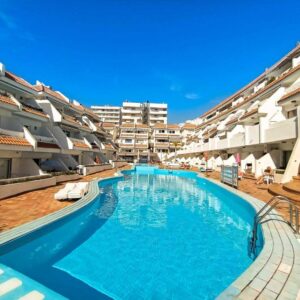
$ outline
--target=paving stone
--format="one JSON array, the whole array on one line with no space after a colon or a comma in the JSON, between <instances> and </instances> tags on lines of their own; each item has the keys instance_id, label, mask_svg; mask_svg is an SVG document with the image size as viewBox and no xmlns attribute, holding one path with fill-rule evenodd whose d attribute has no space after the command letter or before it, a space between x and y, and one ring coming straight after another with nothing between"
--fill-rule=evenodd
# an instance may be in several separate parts
<instances>
[{"instance_id":1,"label":"paving stone","mask_svg":"<svg viewBox=\"0 0 300 300\"><path fill-rule=\"evenodd\" d=\"M285 283L288 277L288 274L277 270L278 271L274 274L273 278L278 281L282 283L283 284Z\"/></svg>"},{"instance_id":2,"label":"paving stone","mask_svg":"<svg viewBox=\"0 0 300 300\"><path fill-rule=\"evenodd\" d=\"M278 268L278 270L284 273L290 273L290 272L292 268L292 266L284 263L281 263Z\"/></svg>"},{"instance_id":3,"label":"paving stone","mask_svg":"<svg viewBox=\"0 0 300 300\"><path fill-rule=\"evenodd\" d=\"M264 289L268 282L259 278L255 278L250 284L250 287L260 292L261 291Z\"/></svg>"},{"instance_id":4,"label":"paving stone","mask_svg":"<svg viewBox=\"0 0 300 300\"><path fill-rule=\"evenodd\" d=\"M260 300L269 300L276 299L278 296L278 294L273 292L273 291L266 289L264 289L257 299Z\"/></svg>"},{"instance_id":5,"label":"paving stone","mask_svg":"<svg viewBox=\"0 0 300 300\"><path fill-rule=\"evenodd\" d=\"M245 300L256 299L256 298L259 294L260 293L256 290L250 287L248 287L236 298L240 300Z\"/></svg>"},{"instance_id":6,"label":"paving stone","mask_svg":"<svg viewBox=\"0 0 300 300\"><path fill-rule=\"evenodd\" d=\"M13 228L59 210L60 209L67 206L72 205L73 201L56 201L54 198L54 194L59 190L64 187L65 183L62 183L52 187L24 193L16 196L0 200L0 232ZM116 168L111 170L107 170L83 177L79 181L90 181L97 178L103 178L112 176L116 173ZM132 168L130 166L121 169Z\"/></svg>"},{"instance_id":7,"label":"paving stone","mask_svg":"<svg viewBox=\"0 0 300 300\"><path fill-rule=\"evenodd\" d=\"M281 289L282 291L283 285L282 283L278 281L273 278L274 279L270 279L272 280L268 283L267 288L268 289L276 293L280 293Z\"/></svg>"}]
</instances>

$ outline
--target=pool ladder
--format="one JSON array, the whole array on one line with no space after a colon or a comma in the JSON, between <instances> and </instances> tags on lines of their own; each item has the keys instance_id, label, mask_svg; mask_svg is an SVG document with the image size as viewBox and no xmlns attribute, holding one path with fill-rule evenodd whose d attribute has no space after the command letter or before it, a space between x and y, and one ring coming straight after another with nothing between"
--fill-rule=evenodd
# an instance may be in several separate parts
<instances>
[{"instance_id":1,"label":"pool ladder","mask_svg":"<svg viewBox=\"0 0 300 300\"><path fill-rule=\"evenodd\" d=\"M257 212L255 216L253 225L252 234L249 239L248 246L248 253L250 257L255 258L257 255L257 251L258 229L258 225L275 219L270 218L264 221L264 219L278 204L283 203L289 203L289 221L279 220L288 224L293 230L296 234L300 234L299 213L299 208L294 204L292 200L286 197L282 196L274 196Z\"/></svg>"}]
</instances>

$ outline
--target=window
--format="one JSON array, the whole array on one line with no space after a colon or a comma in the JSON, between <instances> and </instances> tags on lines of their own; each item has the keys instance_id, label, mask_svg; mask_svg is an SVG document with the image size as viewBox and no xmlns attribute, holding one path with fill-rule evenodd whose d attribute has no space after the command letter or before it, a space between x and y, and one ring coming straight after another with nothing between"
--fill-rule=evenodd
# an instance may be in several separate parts
<instances>
[{"instance_id":1,"label":"window","mask_svg":"<svg viewBox=\"0 0 300 300\"><path fill-rule=\"evenodd\" d=\"M132 139L125 139L125 143L132 143Z\"/></svg>"},{"instance_id":2,"label":"window","mask_svg":"<svg viewBox=\"0 0 300 300\"><path fill-rule=\"evenodd\" d=\"M165 133L165 130L159 130L159 133Z\"/></svg>"}]
</instances>

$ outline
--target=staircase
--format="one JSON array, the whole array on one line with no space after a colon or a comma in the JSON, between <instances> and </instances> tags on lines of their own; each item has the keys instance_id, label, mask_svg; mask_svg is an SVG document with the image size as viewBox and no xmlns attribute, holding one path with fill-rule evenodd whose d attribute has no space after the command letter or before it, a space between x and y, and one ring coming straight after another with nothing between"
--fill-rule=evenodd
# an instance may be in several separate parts
<instances>
[{"instance_id":1,"label":"staircase","mask_svg":"<svg viewBox=\"0 0 300 300\"><path fill-rule=\"evenodd\" d=\"M292 181L289 182L282 185L278 184L272 184L269 188L269 192L274 195L279 195L290 198L291 200L299 202L300 205L300 175L297 176L294 176Z\"/></svg>"}]
</instances>

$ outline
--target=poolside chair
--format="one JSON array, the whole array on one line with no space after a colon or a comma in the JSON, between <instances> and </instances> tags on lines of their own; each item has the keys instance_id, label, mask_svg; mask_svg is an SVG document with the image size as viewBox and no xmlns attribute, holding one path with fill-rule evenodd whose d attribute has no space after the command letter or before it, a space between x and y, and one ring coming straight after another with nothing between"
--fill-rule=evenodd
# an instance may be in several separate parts
<instances>
[{"instance_id":1,"label":"poolside chair","mask_svg":"<svg viewBox=\"0 0 300 300\"><path fill-rule=\"evenodd\" d=\"M68 199L68 193L74 189L76 185L76 183L67 183L64 188L59 190L54 196L55 199L58 200L63 200Z\"/></svg>"},{"instance_id":2,"label":"poolside chair","mask_svg":"<svg viewBox=\"0 0 300 300\"><path fill-rule=\"evenodd\" d=\"M274 183L274 170L271 170L269 174L267 173L266 172L263 176L263 182L269 185L269 184Z\"/></svg>"},{"instance_id":3,"label":"poolside chair","mask_svg":"<svg viewBox=\"0 0 300 300\"><path fill-rule=\"evenodd\" d=\"M80 183L76 183L76 185L74 189L68 192L68 199L78 199L83 197L88 191L88 182L78 182Z\"/></svg>"}]
</instances>

